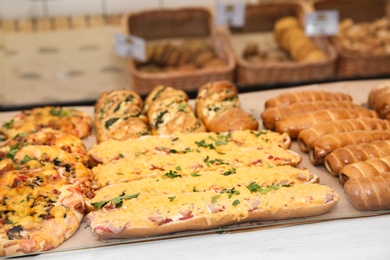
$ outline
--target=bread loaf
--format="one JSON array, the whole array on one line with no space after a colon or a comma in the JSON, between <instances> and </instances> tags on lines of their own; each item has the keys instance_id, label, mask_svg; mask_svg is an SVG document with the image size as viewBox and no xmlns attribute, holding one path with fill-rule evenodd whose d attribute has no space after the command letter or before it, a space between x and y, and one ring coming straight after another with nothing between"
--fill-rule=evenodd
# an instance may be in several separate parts
<instances>
[{"instance_id":1,"label":"bread loaf","mask_svg":"<svg viewBox=\"0 0 390 260\"><path fill-rule=\"evenodd\" d=\"M352 101L352 97L348 94L343 93L331 92L312 90L308 90L304 91L299 91L289 92L281 94L276 97L268 99L265 104L265 108L280 106L285 106L289 105L293 103L301 102L314 101Z\"/></svg>"},{"instance_id":2,"label":"bread loaf","mask_svg":"<svg viewBox=\"0 0 390 260\"><path fill-rule=\"evenodd\" d=\"M330 108L345 108L352 109L361 107L360 105L353 103L349 101L323 101L311 101L295 103L285 106L281 106L268 108L263 111L261 115L262 120L263 124L266 129L274 129L276 123L280 118L288 116L310 113L314 111L322 110Z\"/></svg>"},{"instance_id":3,"label":"bread loaf","mask_svg":"<svg viewBox=\"0 0 390 260\"><path fill-rule=\"evenodd\" d=\"M303 130L313 126L316 124L321 123L326 121L329 122L342 119L361 118L374 118L379 117L375 111L362 108L351 109L343 108L331 108L329 109L321 110L301 115L295 115L286 117L282 117L275 125L275 131L282 133L284 132L289 134L292 139L298 138L299 133Z\"/></svg>"},{"instance_id":4,"label":"bread loaf","mask_svg":"<svg viewBox=\"0 0 390 260\"><path fill-rule=\"evenodd\" d=\"M369 211L390 209L390 172L385 172L380 175L365 178L361 178L350 180L345 183L344 188L352 203L352 204L356 209Z\"/></svg>"},{"instance_id":5,"label":"bread loaf","mask_svg":"<svg viewBox=\"0 0 390 260\"><path fill-rule=\"evenodd\" d=\"M318 138L314 143L313 148L310 149L309 154L309 158L313 165L318 165L323 164L325 156L336 149L348 145L352 144L367 143L372 142L378 140L385 140L390 139L390 131L384 130L374 130L370 131L360 130L358 131L344 132L331 134Z\"/></svg>"},{"instance_id":6,"label":"bread loaf","mask_svg":"<svg viewBox=\"0 0 390 260\"><path fill-rule=\"evenodd\" d=\"M196 114L201 120L209 131L216 132L221 132L237 130L257 130L259 126L258 121L251 115L245 111L242 110L238 95L238 90L230 81L217 81L215 82L210 82L199 88L196 99L195 108Z\"/></svg>"},{"instance_id":7,"label":"bread loaf","mask_svg":"<svg viewBox=\"0 0 390 260\"><path fill-rule=\"evenodd\" d=\"M328 134L340 132L346 132L358 130L390 130L390 121L384 120L377 118L355 118L353 119L349 119L337 120L329 122L322 122L301 131L298 136L297 141L299 147L302 151L307 152L313 145L315 141L320 137Z\"/></svg>"},{"instance_id":8,"label":"bread loaf","mask_svg":"<svg viewBox=\"0 0 390 260\"><path fill-rule=\"evenodd\" d=\"M347 165L357 162L364 161L371 158L375 158L390 155L390 140L385 140L383 141L376 141L368 143L363 143L352 145L348 145L344 147L338 148L333 151L327 155L324 159L324 164L329 173L335 176L338 176L342 168Z\"/></svg>"}]
</instances>

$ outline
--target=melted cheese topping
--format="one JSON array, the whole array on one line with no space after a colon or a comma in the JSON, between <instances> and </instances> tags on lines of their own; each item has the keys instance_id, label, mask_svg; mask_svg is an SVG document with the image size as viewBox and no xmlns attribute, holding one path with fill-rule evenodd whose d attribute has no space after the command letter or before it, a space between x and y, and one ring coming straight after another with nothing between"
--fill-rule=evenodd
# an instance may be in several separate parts
<instances>
[{"instance_id":1,"label":"melted cheese topping","mask_svg":"<svg viewBox=\"0 0 390 260\"><path fill-rule=\"evenodd\" d=\"M181 154L157 155L141 155L131 159L127 158L111 162L104 165L99 165L93 168L94 176L99 188L113 183L124 182L141 179L147 177L165 176L169 177L169 173L176 173L183 177L192 175L196 173L202 175L208 172L216 171L217 172L226 172L230 170L249 171L247 170L240 170L240 167L273 167L279 165L291 165L295 166L301 162L301 157L297 154L290 151L277 147L267 149L255 150L250 149L231 151L224 153L218 153L214 150L210 150L194 151Z\"/></svg>"},{"instance_id":2,"label":"melted cheese topping","mask_svg":"<svg viewBox=\"0 0 390 260\"><path fill-rule=\"evenodd\" d=\"M281 134L266 130L256 131L244 130L242 131L235 131L231 133L196 133L176 134L173 136L152 136L122 141L108 141L98 144L92 146L88 153L90 157L99 162L104 164L110 161L125 157L132 158L140 154L155 154L162 153L167 154L170 150L174 150L178 152L182 152L188 150L207 150L214 149L220 153L245 148L251 148L260 149L274 147L289 148L291 144L291 140L287 134Z\"/></svg>"},{"instance_id":3,"label":"melted cheese topping","mask_svg":"<svg viewBox=\"0 0 390 260\"><path fill-rule=\"evenodd\" d=\"M95 232L99 233L99 227L103 226L108 228L120 236L120 232L125 228L138 227L148 227L155 228L161 225L165 225L169 220L178 221L183 218L204 217L210 224L211 218L216 221L224 216L230 216L233 221L241 221L246 219L251 210L257 210L272 214L276 214L281 210L289 210L298 209L303 206L308 207L326 204L330 195L336 200L338 199L333 189L327 186L316 184L298 184L290 187L280 187L276 190L269 191L265 194L251 191L245 187L235 187L236 192L232 194L211 191L199 192L173 193L164 194L157 192L141 192L137 198L125 200L120 208L113 209L105 208L88 214L91 227Z\"/></svg>"},{"instance_id":4,"label":"melted cheese topping","mask_svg":"<svg viewBox=\"0 0 390 260\"><path fill-rule=\"evenodd\" d=\"M198 172L192 176L182 176L174 178L146 178L138 181L134 181L123 183L116 183L102 188L96 192L95 197L88 203L110 200L115 197L121 196L124 194L131 194L147 192L181 193L195 191L231 189L232 187L247 186L253 182L262 187L266 187L274 185L293 185L299 183L306 183L312 181L313 178L307 169L300 169L289 166L281 166L270 168L265 168L245 167L237 168L233 173L226 175L223 173L228 173L233 169L226 165L220 165L220 169L206 169Z\"/></svg>"}]
</instances>

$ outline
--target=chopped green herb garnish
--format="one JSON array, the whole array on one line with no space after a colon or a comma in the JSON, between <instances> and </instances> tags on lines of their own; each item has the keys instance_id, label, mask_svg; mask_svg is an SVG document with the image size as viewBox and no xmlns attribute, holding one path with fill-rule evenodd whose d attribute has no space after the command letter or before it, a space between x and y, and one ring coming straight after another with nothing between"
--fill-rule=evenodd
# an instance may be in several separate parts
<instances>
[{"instance_id":1,"label":"chopped green herb garnish","mask_svg":"<svg viewBox=\"0 0 390 260\"><path fill-rule=\"evenodd\" d=\"M190 174L192 177L195 177L202 176L197 173L198 172L193 172Z\"/></svg>"},{"instance_id":2,"label":"chopped green herb garnish","mask_svg":"<svg viewBox=\"0 0 390 260\"><path fill-rule=\"evenodd\" d=\"M175 171L170 170L169 172L165 173L165 176L169 178L173 178L171 179L181 177L183 176L179 174Z\"/></svg>"},{"instance_id":3,"label":"chopped green herb garnish","mask_svg":"<svg viewBox=\"0 0 390 260\"><path fill-rule=\"evenodd\" d=\"M25 155L21 162L21 164L24 164L33 159L34 158L29 157L31 156Z\"/></svg>"},{"instance_id":4,"label":"chopped green herb garnish","mask_svg":"<svg viewBox=\"0 0 390 260\"><path fill-rule=\"evenodd\" d=\"M170 196L168 197L171 202L177 197L175 196Z\"/></svg>"},{"instance_id":5,"label":"chopped green herb garnish","mask_svg":"<svg viewBox=\"0 0 390 260\"><path fill-rule=\"evenodd\" d=\"M227 176L232 175L230 174L235 174L236 172L236 168L232 168L232 169L223 173L222 174L222 175Z\"/></svg>"},{"instance_id":6,"label":"chopped green herb garnish","mask_svg":"<svg viewBox=\"0 0 390 260\"><path fill-rule=\"evenodd\" d=\"M234 195L238 195L241 193L233 187L232 189L223 189L221 192L221 194L225 194L224 193L228 194L228 198L230 198Z\"/></svg>"},{"instance_id":7,"label":"chopped green herb garnish","mask_svg":"<svg viewBox=\"0 0 390 260\"><path fill-rule=\"evenodd\" d=\"M103 207L109 203L113 204L116 207L114 208L119 208L122 206L123 202L123 200L126 200L136 198L140 195L139 194L138 192L137 194L120 196L114 198L110 200L99 202L94 202L90 204L93 206L97 209L99 209Z\"/></svg>"},{"instance_id":8,"label":"chopped green herb garnish","mask_svg":"<svg viewBox=\"0 0 390 260\"><path fill-rule=\"evenodd\" d=\"M238 206L236 205L240 204L240 202L237 198L235 201L233 201L232 205L234 206Z\"/></svg>"},{"instance_id":9,"label":"chopped green herb garnish","mask_svg":"<svg viewBox=\"0 0 390 260\"><path fill-rule=\"evenodd\" d=\"M7 122L2 125L3 128L10 129L12 126L14 122L14 119L11 119L11 120Z\"/></svg>"}]
</instances>

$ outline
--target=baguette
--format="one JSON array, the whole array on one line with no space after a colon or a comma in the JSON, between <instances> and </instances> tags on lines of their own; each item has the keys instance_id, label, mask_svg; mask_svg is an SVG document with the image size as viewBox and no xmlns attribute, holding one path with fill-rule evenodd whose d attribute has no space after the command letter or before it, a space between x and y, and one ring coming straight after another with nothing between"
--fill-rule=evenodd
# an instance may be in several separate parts
<instances>
[{"instance_id":1,"label":"baguette","mask_svg":"<svg viewBox=\"0 0 390 260\"><path fill-rule=\"evenodd\" d=\"M282 117L275 125L275 131L281 133L287 133L292 139L296 139L301 131L314 125L323 122L329 122L342 119L361 118L377 118L378 116L375 111L364 108L351 109L341 108L330 108L332 109L327 109L313 112L308 114L288 116L289 117Z\"/></svg>"},{"instance_id":2,"label":"baguette","mask_svg":"<svg viewBox=\"0 0 390 260\"><path fill-rule=\"evenodd\" d=\"M329 173L335 176L339 175L342 168L347 165L357 162L364 161L371 158L375 158L390 155L390 140L386 140L382 141L375 141L368 143L362 143L354 145L348 145L344 147L338 148L333 151L324 157L324 164Z\"/></svg>"},{"instance_id":3,"label":"baguette","mask_svg":"<svg viewBox=\"0 0 390 260\"><path fill-rule=\"evenodd\" d=\"M301 131L298 136L297 141L300 149L305 152L309 151L313 145L316 139L322 136L333 133L342 132L346 132L358 130L390 130L390 121L385 120L377 118L357 118L355 119L346 119L320 123L308 128Z\"/></svg>"},{"instance_id":4,"label":"baguette","mask_svg":"<svg viewBox=\"0 0 390 260\"><path fill-rule=\"evenodd\" d=\"M390 209L390 172L385 172L380 175L365 178L361 178L350 180L345 183L344 188L352 203L352 204L356 209L361 210L371 211L378 210L385 210Z\"/></svg>"},{"instance_id":5,"label":"baguette","mask_svg":"<svg viewBox=\"0 0 390 260\"><path fill-rule=\"evenodd\" d=\"M286 106L295 103L311 101L320 101L318 100L327 101L352 101L352 97L350 95L343 93L336 93L323 91L311 90L304 91L299 91L284 93L276 97L267 100L265 104L265 108L268 108L280 106Z\"/></svg>"},{"instance_id":6,"label":"baguette","mask_svg":"<svg viewBox=\"0 0 390 260\"><path fill-rule=\"evenodd\" d=\"M237 88L229 81L217 81L213 82L210 82L199 88L195 103L195 113L200 120L204 123L208 131L215 132L222 132L238 130L257 130L259 126L258 122L252 115L241 109Z\"/></svg>"},{"instance_id":7,"label":"baguette","mask_svg":"<svg viewBox=\"0 0 390 260\"><path fill-rule=\"evenodd\" d=\"M347 181L360 178L367 178L379 175L383 172L390 172L390 156L385 156L378 158L371 158L364 161L351 164L345 166L341 169L339 177L341 184L344 185Z\"/></svg>"},{"instance_id":8,"label":"baguette","mask_svg":"<svg viewBox=\"0 0 390 260\"><path fill-rule=\"evenodd\" d=\"M205 230L250 221L263 221L306 217L323 214L329 211L337 204L339 197L333 189L327 186L316 183L312 184L298 184L287 187L283 186L272 188L263 188L253 189L253 185L235 186L229 189L210 191L198 191L179 193L181 192L166 194L152 191L148 193L142 192L134 194L122 194L120 203L114 203L113 200L95 203L98 209L87 214L87 221L92 230L99 238L130 238L154 236L189 230Z\"/></svg>"},{"instance_id":9,"label":"baguette","mask_svg":"<svg viewBox=\"0 0 390 260\"><path fill-rule=\"evenodd\" d=\"M389 83L385 83L375 87L374 89L370 91L368 99L368 103L369 107L377 111L381 118L388 119L390 119L390 87Z\"/></svg>"},{"instance_id":10,"label":"baguette","mask_svg":"<svg viewBox=\"0 0 390 260\"><path fill-rule=\"evenodd\" d=\"M353 103L349 101L324 101L321 100L317 101L311 101L295 103L285 106L271 107L264 110L261 115L262 120L263 124L266 129L275 129L275 124L280 118L288 116L303 114L310 113L314 111L322 110L330 108L345 108L352 109L361 107L360 105Z\"/></svg>"},{"instance_id":11,"label":"baguette","mask_svg":"<svg viewBox=\"0 0 390 260\"><path fill-rule=\"evenodd\" d=\"M385 140L390 139L390 131L384 130L373 130L369 131L361 130L356 131L336 133L330 134L319 138L315 141L313 147L309 151L309 156L310 160L313 165L319 165L324 163L324 157L331 152L338 148L346 146L352 144L367 143L372 142L378 140Z\"/></svg>"}]
</instances>

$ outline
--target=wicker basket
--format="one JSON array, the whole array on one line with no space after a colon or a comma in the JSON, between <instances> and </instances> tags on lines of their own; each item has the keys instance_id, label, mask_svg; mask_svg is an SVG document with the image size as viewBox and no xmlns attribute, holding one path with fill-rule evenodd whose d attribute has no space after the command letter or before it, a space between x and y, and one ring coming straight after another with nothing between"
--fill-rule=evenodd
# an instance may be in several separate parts
<instances>
[{"instance_id":1,"label":"wicker basket","mask_svg":"<svg viewBox=\"0 0 390 260\"><path fill-rule=\"evenodd\" d=\"M227 80L232 81L234 76L234 58L228 50L226 44L222 41L222 36L225 32L213 26L213 16L208 9L200 8L182 8L178 9L171 9L153 10L136 13L132 13L124 15L122 23L126 33L141 37L146 40L146 43L156 41L178 39L190 39L192 38L210 40L219 58L224 60L226 65L218 68L206 68L197 70L187 71L153 72L144 72L137 69L136 63L133 59L129 59L129 67L133 82L133 88L142 95L147 94L158 85L165 85L170 86L190 92L195 91L204 84L210 81L221 80Z\"/></svg>"},{"instance_id":2,"label":"wicker basket","mask_svg":"<svg viewBox=\"0 0 390 260\"><path fill-rule=\"evenodd\" d=\"M230 28L229 31L228 45L235 58L237 69L236 82L242 86L260 84L292 83L296 82L298 83L328 79L334 77L335 71L336 52L329 40L322 37L313 39L317 46L326 52L328 58L319 62L278 62L252 63L242 59L240 48L237 44L250 40L251 35L265 34L272 35L273 27L276 20L286 16L294 16L303 22L305 14L310 6L300 1L280 1L276 2L265 2L246 6L246 20L244 28ZM272 44L276 44L272 37ZM232 39L236 39L236 45Z\"/></svg>"},{"instance_id":3,"label":"wicker basket","mask_svg":"<svg viewBox=\"0 0 390 260\"><path fill-rule=\"evenodd\" d=\"M390 74L390 54L382 55L375 55L352 53L344 48L337 37L330 37L338 53L337 68L337 74L340 78L363 77L370 77ZM327 10L331 9L339 11L340 20L346 18L350 18L355 22L370 22L381 17L389 16L389 11L390 1L384 0L346 0L342 1L330 0L328 1L313 1L313 9L318 10Z\"/></svg>"}]
</instances>

